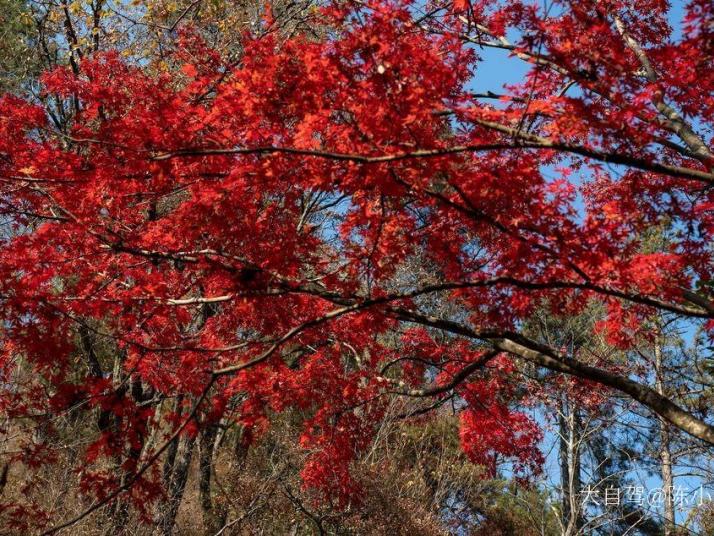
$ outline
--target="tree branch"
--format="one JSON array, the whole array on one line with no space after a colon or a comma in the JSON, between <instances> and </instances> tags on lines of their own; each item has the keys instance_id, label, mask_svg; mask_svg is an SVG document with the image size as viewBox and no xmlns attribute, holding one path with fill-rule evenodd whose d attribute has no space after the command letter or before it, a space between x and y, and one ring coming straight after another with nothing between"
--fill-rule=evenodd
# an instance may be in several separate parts
<instances>
[{"instance_id":1,"label":"tree branch","mask_svg":"<svg viewBox=\"0 0 714 536\"><path fill-rule=\"evenodd\" d=\"M497 349L511 354L548 369L598 383L625 393L670 423L686 433L714 446L714 427L686 411L666 397L645 385L602 369L583 364L573 359L569 359L549 347L531 340L519 334L493 330L476 331L469 327L455 322L421 314L414 311L403 309L392 309L399 319L432 327L469 338L489 342Z\"/></svg>"}]
</instances>

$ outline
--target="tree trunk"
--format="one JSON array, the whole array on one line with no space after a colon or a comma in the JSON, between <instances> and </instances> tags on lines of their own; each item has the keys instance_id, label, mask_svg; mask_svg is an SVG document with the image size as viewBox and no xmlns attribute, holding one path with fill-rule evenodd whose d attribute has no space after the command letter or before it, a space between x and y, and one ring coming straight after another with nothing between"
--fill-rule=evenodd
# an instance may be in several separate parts
<instances>
[{"instance_id":1,"label":"tree trunk","mask_svg":"<svg viewBox=\"0 0 714 536\"><path fill-rule=\"evenodd\" d=\"M581 453L580 449L581 431L581 425L579 413L576 406L564 396L559 403L558 410L559 436L559 453L561 476L562 498L562 524L564 536L571 536L577 533L582 526L581 491L582 487L581 472Z\"/></svg>"},{"instance_id":2,"label":"tree trunk","mask_svg":"<svg viewBox=\"0 0 714 536\"><path fill-rule=\"evenodd\" d=\"M205 533L210 536L216 533L221 528L220 517L213 503L212 492L212 475L214 447L218 429L217 425L212 425L204 429L200 435L199 470L199 492Z\"/></svg>"},{"instance_id":3,"label":"tree trunk","mask_svg":"<svg viewBox=\"0 0 714 536\"><path fill-rule=\"evenodd\" d=\"M571 513L570 480L570 470L568 440L568 430L567 421L565 413L565 404L562 398L558 402L558 422L559 444L559 457L561 490L561 525L565 533L570 521Z\"/></svg>"},{"instance_id":4,"label":"tree trunk","mask_svg":"<svg viewBox=\"0 0 714 536\"><path fill-rule=\"evenodd\" d=\"M660 446L661 474L662 486L664 493L664 536L671 536L675 530L675 515L673 495L674 482L673 479L671 445L669 424L659 416ZM664 378L664 374L661 333L658 333L655 343L654 351L655 357L656 391L661 395L665 395Z\"/></svg>"},{"instance_id":5,"label":"tree trunk","mask_svg":"<svg viewBox=\"0 0 714 536\"><path fill-rule=\"evenodd\" d=\"M195 441L195 437L182 436L172 442L167 451L163 467L163 478L167 501L160 507L158 525L160 532L163 536L170 536L173 532L177 513L184 493ZM175 403L175 411L181 419L184 397L178 396Z\"/></svg>"},{"instance_id":6,"label":"tree trunk","mask_svg":"<svg viewBox=\"0 0 714 536\"><path fill-rule=\"evenodd\" d=\"M581 443L582 425L579 410L577 406L571 402L570 406L569 425L569 438L570 484L571 514L571 526L572 528L568 534L577 534L583 525L581 499L582 486L581 471Z\"/></svg>"},{"instance_id":7,"label":"tree trunk","mask_svg":"<svg viewBox=\"0 0 714 536\"><path fill-rule=\"evenodd\" d=\"M177 449L175 460L166 484L167 500L160 516L159 527L162 536L170 536L173 534L176 518L185 490L186 485L195 442L195 437L185 436L176 441L180 444Z\"/></svg>"},{"instance_id":8,"label":"tree trunk","mask_svg":"<svg viewBox=\"0 0 714 536\"><path fill-rule=\"evenodd\" d=\"M131 500L126 496L117 498L113 505L112 516L113 534L124 534L127 530L131 505ZM127 453L127 461L131 460L133 467L138 466L139 461L147 440L147 436L143 433L139 438L138 444L131 446ZM131 381L131 395L135 402L140 403L145 401L152 396L150 391L145 392L140 379L136 378ZM122 486L135 477L134 469L122 469L122 459L117 458L118 469L121 473L120 485Z\"/></svg>"}]
</instances>

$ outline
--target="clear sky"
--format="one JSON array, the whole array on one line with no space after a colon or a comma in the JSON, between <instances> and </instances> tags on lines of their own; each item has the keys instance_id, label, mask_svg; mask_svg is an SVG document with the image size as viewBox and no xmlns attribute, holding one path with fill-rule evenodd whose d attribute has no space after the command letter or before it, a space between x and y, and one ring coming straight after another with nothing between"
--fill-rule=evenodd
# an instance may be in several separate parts
<instances>
[{"instance_id":1,"label":"clear sky","mask_svg":"<svg viewBox=\"0 0 714 536\"><path fill-rule=\"evenodd\" d=\"M471 85L472 91L480 93L491 91L498 93L504 93L504 85L519 83L528 70L528 64L504 50L484 47L476 49L482 59ZM686 492L690 493L682 498L689 503L678 507L677 522L684 524L691 508L698 500L697 493L710 494L714 498L714 489L710 483L705 483L691 474L693 467L677 466L675 470L675 486ZM544 443L546 456L545 477L550 487L558 486L560 475L558 459L557 437L553 431L547 431ZM670 3L669 19L673 30L672 39L676 41L682 37L682 21L684 14L685 2L676 0ZM661 487L661 479L656 475L651 475L641 471L637 473L633 472L632 479L644 488L645 493L654 492ZM691 343L692 327L684 326L684 339ZM651 508L653 517L661 516L662 507ZM536 412L535 417L540 424L545 424L544 414ZM544 168L546 175L554 174L554 169ZM578 181L587 179L587 177L571 177ZM699 534L694 527L689 526L693 534ZM637 416L632 423L636 424ZM548 448L555 444L555 448Z\"/></svg>"}]
</instances>

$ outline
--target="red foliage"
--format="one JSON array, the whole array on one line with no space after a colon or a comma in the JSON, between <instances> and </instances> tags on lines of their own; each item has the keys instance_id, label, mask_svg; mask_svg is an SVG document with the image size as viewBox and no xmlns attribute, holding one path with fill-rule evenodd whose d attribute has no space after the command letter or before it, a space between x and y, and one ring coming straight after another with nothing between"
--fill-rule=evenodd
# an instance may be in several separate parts
<instances>
[{"instance_id":1,"label":"red foliage","mask_svg":"<svg viewBox=\"0 0 714 536\"><path fill-rule=\"evenodd\" d=\"M432 338L427 331L408 332L396 347L385 342L405 318L404 309L429 308L404 272L418 253L434 280L465 283L441 289L442 304L486 341L517 328L546 299L575 313L597 295L611 308L603 328L613 343L625 347L655 305L685 312L682 291L712 279L713 194L710 159L672 146L671 124L657 119L656 103L664 98L695 123L710 128L714 111L711 41L711 5L701 0L690 4L682 41L669 40L663 1L569 1L547 19L530 3L481 0L444 9L436 32L427 32L413 21L419 3L382 1L323 7L324 22L337 28L320 41L294 36L281 42L275 34L245 37L241 64L229 67L194 34L186 33L173 57L180 71L155 73L151 66L130 66L112 52L84 59L79 76L64 67L42 76L43 94L76 103L77 111L66 133L58 133L43 107L11 97L0 98L0 213L13 219L16 235L0 242L0 277L3 383L10 379L21 358L33 368L0 394L3 411L13 416L65 411L82 400L112 416L113 422L86 451L87 463L140 449L151 415L125 386L138 380L146 393L186 397L187 406L172 424L180 428L209 381L213 388L182 433L190 433L221 415L232 399L241 401L232 416L245 424L247 441L259 437L274 413L297 407L310 415L302 441L311 454L303 475L306 484L348 500L359 487L349 476L349 463L368 446L383 416L386 396L398 389L381 370L391 359L408 358L393 367L410 387L424 385L436 369L443 384L483 353L471 343ZM462 444L469 457L492 468L496 457L511 459L519 470L538 469L538 427L514 407L516 371L490 367L486 376L463 385ZM542 54L525 79L494 105L472 95L471 82L479 72L478 53L462 36L477 27L498 36L519 34L514 54ZM76 328L81 324L123 356L123 381L77 372ZM614 12L651 57L659 79L644 79L638 59L615 28ZM649 254L643 246L642 231L665 220L675 223L665 251ZM45 448L29 441L25 462L49 462ZM107 490L109 476L90 472L85 491ZM320 214L305 215L316 193L327 207ZM511 128L530 132L515 144ZM567 80L577 81L580 91L562 90ZM148 495L156 489L139 480ZM614 172L604 162L622 164Z\"/></svg>"}]
</instances>

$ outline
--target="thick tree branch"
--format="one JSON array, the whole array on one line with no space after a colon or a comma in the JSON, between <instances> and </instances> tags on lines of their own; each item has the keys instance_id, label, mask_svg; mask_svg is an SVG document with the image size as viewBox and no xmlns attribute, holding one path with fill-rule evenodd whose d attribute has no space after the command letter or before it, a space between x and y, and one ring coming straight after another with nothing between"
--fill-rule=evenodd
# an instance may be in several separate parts
<instances>
[{"instance_id":1,"label":"thick tree branch","mask_svg":"<svg viewBox=\"0 0 714 536\"><path fill-rule=\"evenodd\" d=\"M246 155L292 154L338 161L347 161L362 164L377 164L424 158L432 158L464 153L475 153L502 150L554 150L578 155L602 162L623 165L637 169L662 174L676 178L696 180L710 185L714 184L714 174L705 171L653 162L633 156L619 153L613 153L533 136L516 133L521 143L499 143L467 145L372 156L288 147L269 146L250 148L188 148L156 155L151 159L160 161L183 157ZM513 130L509 127L483 121L478 122L484 126L505 132Z\"/></svg>"},{"instance_id":2,"label":"thick tree branch","mask_svg":"<svg viewBox=\"0 0 714 536\"><path fill-rule=\"evenodd\" d=\"M662 117L658 117L656 122L658 126L674 134L684 142L689 152L683 152L681 147L660 138L655 139L658 143L673 149L683 155L695 158L703 162L711 162L714 156L702 139L694 130L672 107L665 103L662 97L655 97L653 104ZM545 66L561 75L574 80L592 82L591 78L586 74L579 72L572 72L547 56L522 49L511 43L506 37L496 35L483 25L474 24L480 33L490 37L496 41L487 41L480 37L474 37L466 35L460 37L464 40L482 46L499 48L510 51L518 58L529 63ZM657 80L657 75L646 54L639 44L626 31L621 19L615 17L617 29L621 34L627 45L633 52L640 62L649 81L653 82ZM616 105L612 96L609 91L598 88L590 83L586 83L587 88ZM463 22L468 22L463 16ZM646 120L639 115L639 119Z\"/></svg>"},{"instance_id":3,"label":"thick tree branch","mask_svg":"<svg viewBox=\"0 0 714 536\"><path fill-rule=\"evenodd\" d=\"M511 354L545 368L595 382L620 391L628 395L673 425L690 435L714 446L714 427L688 412L650 387L625 377L605 370L580 363L576 360L567 358L549 347L530 340L520 334L494 330L476 331L469 327L455 322L426 315L413 311L399 308L392 310L399 319L435 328L476 340L488 341L497 349Z\"/></svg>"},{"instance_id":4,"label":"thick tree branch","mask_svg":"<svg viewBox=\"0 0 714 536\"><path fill-rule=\"evenodd\" d=\"M667 104L661 94L657 92L652 100L654 106L668 121L672 130L693 153L700 159L711 162L714 156L702 139L674 108ZM659 78L645 51L640 44L627 30L623 21L617 14L612 14L617 30L630 50L634 53L643 69L645 76L649 82L656 83Z\"/></svg>"}]
</instances>

